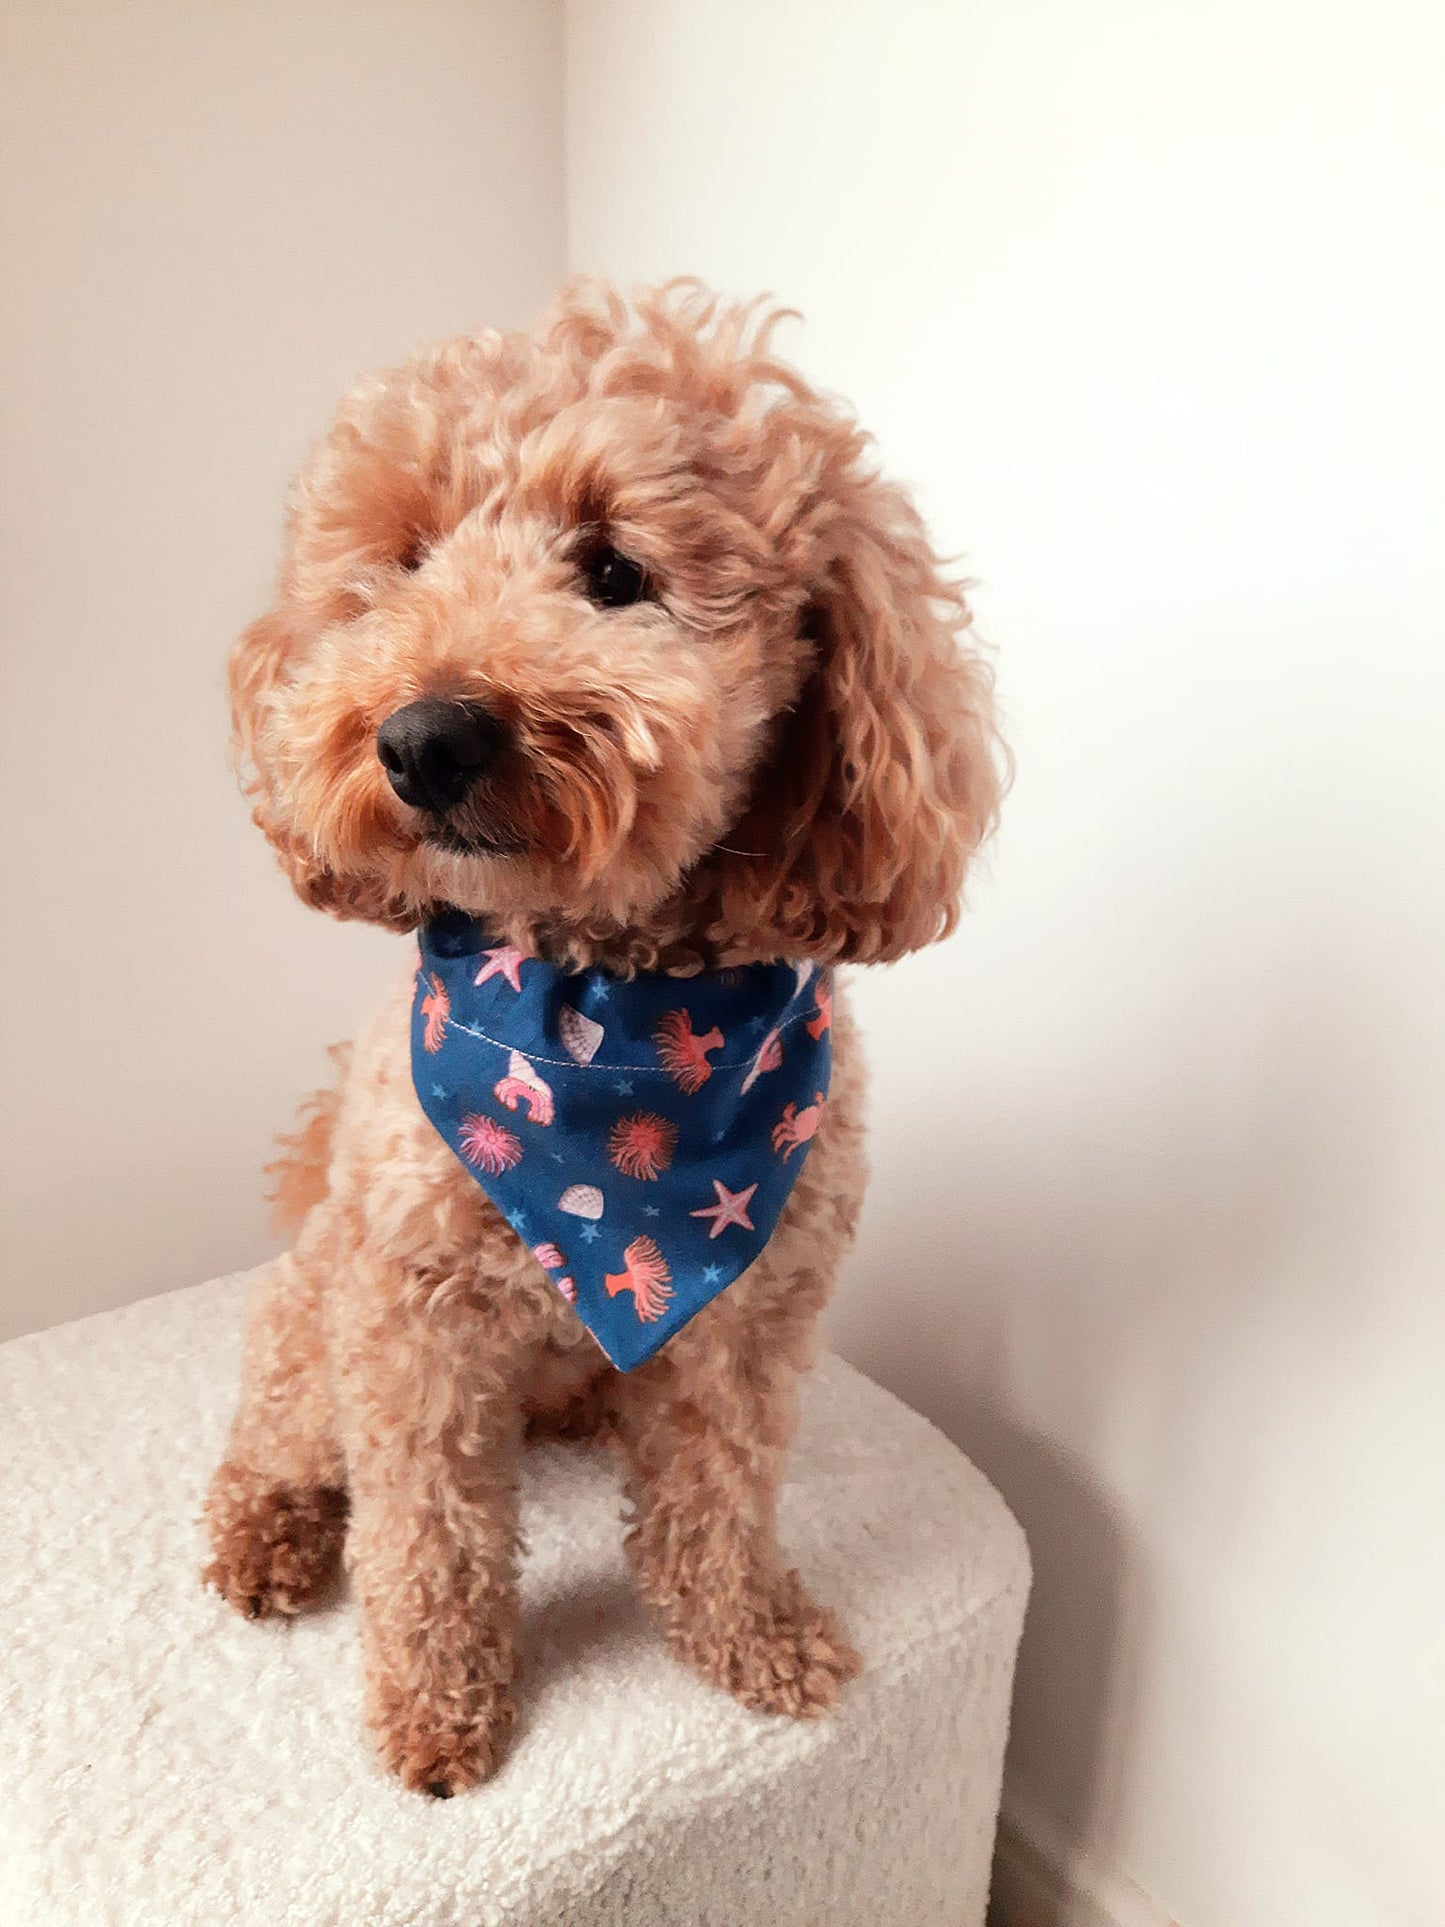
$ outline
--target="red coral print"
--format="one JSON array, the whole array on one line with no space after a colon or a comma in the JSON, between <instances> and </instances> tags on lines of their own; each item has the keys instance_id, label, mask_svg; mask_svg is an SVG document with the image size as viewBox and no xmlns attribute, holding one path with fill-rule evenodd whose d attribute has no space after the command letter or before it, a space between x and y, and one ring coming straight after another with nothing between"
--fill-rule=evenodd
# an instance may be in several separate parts
<instances>
[{"instance_id":1,"label":"red coral print","mask_svg":"<svg viewBox=\"0 0 1445 1927\"><path fill-rule=\"evenodd\" d=\"M631 1241L624 1253L625 1273L604 1276L604 1285L610 1298L626 1290L632 1291L637 1315L641 1322L655 1322L662 1314L671 1296L669 1268L656 1243L647 1235Z\"/></svg>"},{"instance_id":2,"label":"red coral print","mask_svg":"<svg viewBox=\"0 0 1445 1927\"><path fill-rule=\"evenodd\" d=\"M522 1145L514 1133L485 1115L472 1114L462 1118L459 1146L466 1160L495 1176L514 1167L522 1158Z\"/></svg>"},{"instance_id":3,"label":"red coral print","mask_svg":"<svg viewBox=\"0 0 1445 1927\"><path fill-rule=\"evenodd\" d=\"M832 1027L833 1001L831 979L825 975L819 979L816 995L815 1015L804 1024L807 1032L816 1042Z\"/></svg>"},{"instance_id":4,"label":"red coral print","mask_svg":"<svg viewBox=\"0 0 1445 1927\"><path fill-rule=\"evenodd\" d=\"M421 1012L425 1019L423 1043L426 1051L431 1054L438 1052L444 1040L445 1026L450 1013L450 1003L448 994L440 978L433 973L430 977L431 992L422 999Z\"/></svg>"},{"instance_id":5,"label":"red coral print","mask_svg":"<svg viewBox=\"0 0 1445 1927\"><path fill-rule=\"evenodd\" d=\"M647 1113L637 1113L616 1120L609 1133L608 1154L615 1167L625 1175L640 1180L656 1180L671 1162L678 1135L676 1126L658 1115Z\"/></svg>"},{"instance_id":6,"label":"red coral print","mask_svg":"<svg viewBox=\"0 0 1445 1927\"><path fill-rule=\"evenodd\" d=\"M685 1093L694 1094L712 1074L713 1066L707 1062L707 1053L720 1049L725 1041L723 1033L716 1026L701 1035L693 1032L690 1014L685 1008L666 1012L660 1021L654 1040L663 1067Z\"/></svg>"}]
</instances>

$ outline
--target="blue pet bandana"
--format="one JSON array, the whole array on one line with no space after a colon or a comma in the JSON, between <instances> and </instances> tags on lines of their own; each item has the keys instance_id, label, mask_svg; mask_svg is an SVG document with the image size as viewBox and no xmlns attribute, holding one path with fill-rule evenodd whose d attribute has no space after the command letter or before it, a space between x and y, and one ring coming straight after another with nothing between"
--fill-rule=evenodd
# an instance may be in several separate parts
<instances>
[{"instance_id":1,"label":"blue pet bandana","mask_svg":"<svg viewBox=\"0 0 1445 1927\"><path fill-rule=\"evenodd\" d=\"M643 1361L757 1259L772 1233L821 1119L831 1067L831 984L809 964L758 964L682 978L653 974L622 981L596 967L571 975L509 946L492 946L472 918L450 911L424 927L412 1022L412 1071L418 1098L431 1123L537 1257L614 1365L625 1372Z\"/></svg>"}]
</instances>

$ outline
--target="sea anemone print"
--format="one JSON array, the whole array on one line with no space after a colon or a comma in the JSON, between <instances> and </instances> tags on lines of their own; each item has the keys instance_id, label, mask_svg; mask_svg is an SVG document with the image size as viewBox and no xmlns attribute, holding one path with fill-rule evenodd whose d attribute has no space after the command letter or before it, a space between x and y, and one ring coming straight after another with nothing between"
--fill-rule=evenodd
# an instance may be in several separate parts
<instances>
[{"instance_id":1,"label":"sea anemone print","mask_svg":"<svg viewBox=\"0 0 1445 1927\"><path fill-rule=\"evenodd\" d=\"M655 1322L661 1318L672 1296L670 1268L653 1238L643 1236L633 1240L624 1251L625 1273L604 1275L604 1286L610 1298L624 1291L632 1291L637 1317L644 1323Z\"/></svg>"},{"instance_id":2,"label":"sea anemone print","mask_svg":"<svg viewBox=\"0 0 1445 1927\"><path fill-rule=\"evenodd\" d=\"M522 1158L522 1146L515 1134L485 1115L472 1114L461 1119L460 1148L466 1160L494 1176L515 1166Z\"/></svg>"},{"instance_id":3,"label":"sea anemone print","mask_svg":"<svg viewBox=\"0 0 1445 1927\"><path fill-rule=\"evenodd\" d=\"M655 1114L636 1113L618 1119L609 1132L608 1151L611 1163L626 1176L643 1180L656 1180L670 1164L677 1140L677 1129L671 1122Z\"/></svg>"},{"instance_id":4,"label":"sea anemone print","mask_svg":"<svg viewBox=\"0 0 1445 1927\"><path fill-rule=\"evenodd\" d=\"M715 1026L704 1033L694 1033L690 1012L684 1008L665 1012L659 1022L654 1041L662 1066L686 1094L694 1095L712 1075L714 1067L708 1060L708 1054L723 1047L725 1040L723 1032Z\"/></svg>"}]
</instances>

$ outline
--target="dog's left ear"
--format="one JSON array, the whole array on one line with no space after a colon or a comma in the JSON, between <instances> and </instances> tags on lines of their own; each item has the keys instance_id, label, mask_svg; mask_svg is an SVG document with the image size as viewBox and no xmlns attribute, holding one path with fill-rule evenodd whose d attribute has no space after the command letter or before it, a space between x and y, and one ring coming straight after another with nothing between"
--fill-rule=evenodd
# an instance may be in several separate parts
<instances>
[{"instance_id":1,"label":"dog's left ear","mask_svg":"<svg viewBox=\"0 0 1445 1927\"><path fill-rule=\"evenodd\" d=\"M967 863L993 826L1009 764L995 726L992 671L969 638L970 616L962 589L940 569L916 512L902 491L874 476L855 477L836 496L815 555L812 595L803 619L814 653L813 670L737 837L745 849L764 854L727 880L730 913L744 923L775 928L783 953L860 962L889 961L947 934L955 926Z\"/></svg>"}]
</instances>

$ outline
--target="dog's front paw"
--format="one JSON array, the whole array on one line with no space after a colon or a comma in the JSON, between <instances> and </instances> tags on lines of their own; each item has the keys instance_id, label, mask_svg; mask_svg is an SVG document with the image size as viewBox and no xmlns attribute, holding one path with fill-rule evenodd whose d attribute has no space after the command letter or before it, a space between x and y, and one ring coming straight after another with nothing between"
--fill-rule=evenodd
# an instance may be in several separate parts
<instances>
[{"instance_id":1,"label":"dog's front paw","mask_svg":"<svg viewBox=\"0 0 1445 1927\"><path fill-rule=\"evenodd\" d=\"M463 1709L442 1709L406 1698L394 1687L373 1687L369 1697L368 1716L382 1762L407 1788L444 1799L481 1783L495 1773L505 1754L516 1715L510 1689L500 1685L467 1693Z\"/></svg>"},{"instance_id":2,"label":"dog's front paw","mask_svg":"<svg viewBox=\"0 0 1445 1927\"><path fill-rule=\"evenodd\" d=\"M833 1611L811 1600L795 1573L788 1573L767 1590L746 1595L729 1611L712 1614L703 1625L673 1624L669 1642L677 1656L754 1710L800 1718L818 1717L834 1705L841 1687L860 1672L862 1659L842 1635Z\"/></svg>"},{"instance_id":3,"label":"dog's front paw","mask_svg":"<svg viewBox=\"0 0 1445 1927\"><path fill-rule=\"evenodd\" d=\"M329 1487L280 1487L269 1484L244 1467L227 1461L216 1471L206 1503L206 1523L213 1556L202 1577L245 1617L258 1618L276 1613L292 1616L319 1598L337 1574L346 1530L347 1504L345 1492Z\"/></svg>"}]
</instances>

